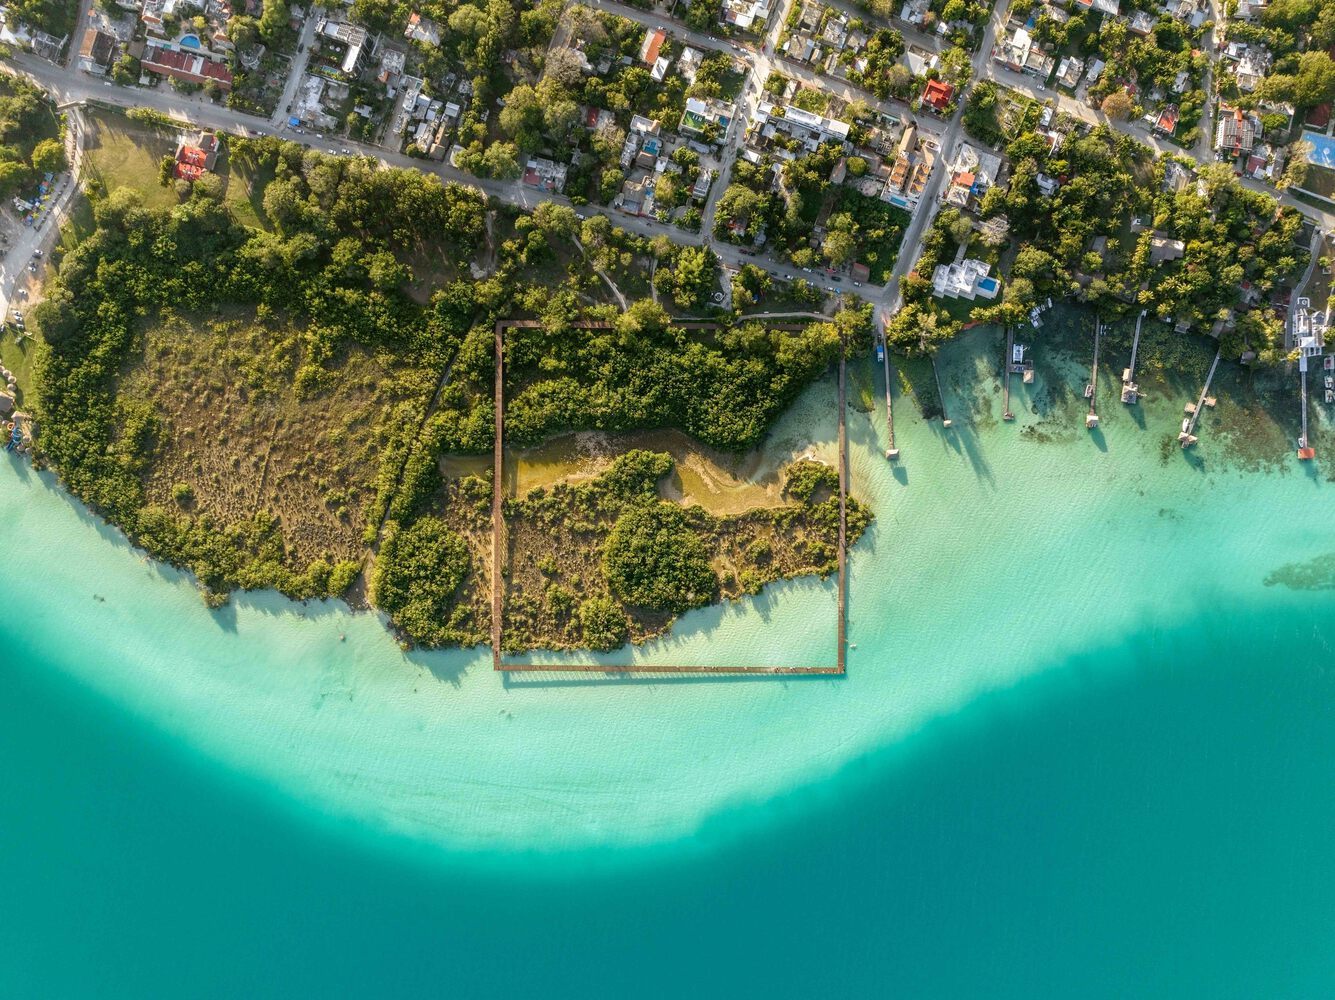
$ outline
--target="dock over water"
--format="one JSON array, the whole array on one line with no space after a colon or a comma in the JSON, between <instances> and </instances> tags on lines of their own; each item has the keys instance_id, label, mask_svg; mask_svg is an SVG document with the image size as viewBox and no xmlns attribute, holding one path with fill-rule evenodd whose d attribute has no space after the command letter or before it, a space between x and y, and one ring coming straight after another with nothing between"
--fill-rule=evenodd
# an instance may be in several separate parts
<instances>
[{"instance_id":1,"label":"dock over water","mask_svg":"<svg viewBox=\"0 0 1335 1000\"><path fill-rule=\"evenodd\" d=\"M1208 395L1211 382L1216 371L1222 352L1222 347L1217 350L1206 377L1203 388L1196 402L1187 404L1185 408L1186 414L1178 440L1183 449L1189 447L1197 442L1195 431L1201 411L1205 406L1215 406L1215 398Z\"/></svg>"},{"instance_id":2,"label":"dock over water","mask_svg":"<svg viewBox=\"0 0 1335 1000\"><path fill-rule=\"evenodd\" d=\"M1099 349L1101 332L1101 320L1096 318L1096 323L1094 337L1094 349L1091 370L1090 383L1086 386L1085 395L1089 402L1089 408L1086 416L1085 423L1087 429L1095 429L1098 425L1098 418L1096 405Z\"/></svg>"},{"instance_id":3,"label":"dock over water","mask_svg":"<svg viewBox=\"0 0 1335 1000\"><path fill-rule=\"evenodd\" d=\"M1142 324L1147 312L1146 310L1142 310L1137 319L1133 337L1133 341L1129 366L1123 371L1122 380L1121 401L1125 404L1136 404L1139 400L1139 388L1134 380L1139 339L1141 332Z\"/></svg>"}]
</instances>

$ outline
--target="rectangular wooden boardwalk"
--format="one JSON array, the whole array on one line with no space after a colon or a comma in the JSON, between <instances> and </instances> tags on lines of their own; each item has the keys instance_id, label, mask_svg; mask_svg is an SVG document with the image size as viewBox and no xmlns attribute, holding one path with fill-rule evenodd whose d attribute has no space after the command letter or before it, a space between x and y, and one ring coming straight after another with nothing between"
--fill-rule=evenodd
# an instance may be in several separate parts
<instances>
[{"instance_id":1,"label":"rectangular wooden boardwalk","mask_svg":"<svg viewBox=\"0 0 1335 1000\"><path fill-rule=\"evenodd\" d=\"M839 536L837 567L837 644L835 660L832 665L797 666L749 665L696 665L569 663L538 663L506 662L502 654L503 644L505 521L503 514L504 406L504 338L506 329L539 325L535 320L501 320L495 325L495 385L494 390L495 430L493 451L492 544L492 616L491 639L494 670L506 673L643 674L799 676L843 676L846 671L846 531L848 477L846 419L846 369L844 353L841 349L838 374ZM713 323L690 322L677 325L690 328L714 327ZM604 328L609 324L579 324Z\"/></svg>"}]
</instances>

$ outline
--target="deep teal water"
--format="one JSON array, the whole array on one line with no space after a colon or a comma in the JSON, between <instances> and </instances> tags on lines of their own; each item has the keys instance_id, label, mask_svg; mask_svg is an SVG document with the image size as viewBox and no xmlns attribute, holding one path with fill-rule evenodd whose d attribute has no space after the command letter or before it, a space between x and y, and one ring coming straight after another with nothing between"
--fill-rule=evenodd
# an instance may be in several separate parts
<instances>
[{"instance_id":1,"label":"deep teal water","mask_svg":"<svg viewBox=\"0 0 1335 1000\"><path fill-rule=\"evenodd\" d=\"M834 780L770 804L764 830L732 842L722 815L701 833L708 847L679 862L671 848L649 848L611 867L595 851L556 859L516 855L503 865L441 859L287 807L275 796L188 756L37 664L8 672L0 713L0 799L7 804L0 839L0 875L7 901L0 919L0 992L7 996L579 995L970 996L1325 996L1335 980L1335 850L1335 672L1290 623L1242 615L1253 643L1205 642L1189 628L1076 660L929 726L908 745L848 767Z\"/></svg>"},{"instance_id":2,"label":"deep teal water","mask_svg":"<svg viewBox=\"0 0 1335 1000\"><path fill-rule=\"evenodd\" d=\"M946 375L958 426L951 435L902 416L903 464L887 468L871 423L852 424L854 482L875 504L879 519L852 559L850 676L842 682L505 686L478 653L402 656L372 617L258 594L209 614L181 576L145 562L42 478L0 455L0 606L0 997L519 996L1325 997L1335 991L1335 526L1320 471L1287 463L1262 474L1234 468L1207 436L1197 455L1161 454L1158 436L1176 422L1180 400L1108 413L1096 442L1077 429L1082 406L1040 386L1016 399L1026 433L996 424L996 394L976 356L963 349ZM803 584L732 609L695 615L645 658L807 657L828 649L829 585ZM832 434L827 387L811 395L776 437L822 447Z\"/></svg>"}]
</instances>

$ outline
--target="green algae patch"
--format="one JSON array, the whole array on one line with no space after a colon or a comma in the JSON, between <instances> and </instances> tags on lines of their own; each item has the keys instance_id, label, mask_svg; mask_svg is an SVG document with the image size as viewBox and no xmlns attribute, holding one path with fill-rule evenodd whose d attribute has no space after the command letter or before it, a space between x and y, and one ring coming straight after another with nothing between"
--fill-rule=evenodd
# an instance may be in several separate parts
<instances>
[{"instance_id":1,"label":"green algae patch","mask_svg":"<svg viewBox=\"0 0 1335 1000\"><path fill-rule=\"evenodd\" d=\"M1305 561L1291 562L1267 574L1263 581L1266 587L1280 586L1290 590L1313 591L1335 590L1335 552L1329 552Z\"/></svg>"}]
</instances>

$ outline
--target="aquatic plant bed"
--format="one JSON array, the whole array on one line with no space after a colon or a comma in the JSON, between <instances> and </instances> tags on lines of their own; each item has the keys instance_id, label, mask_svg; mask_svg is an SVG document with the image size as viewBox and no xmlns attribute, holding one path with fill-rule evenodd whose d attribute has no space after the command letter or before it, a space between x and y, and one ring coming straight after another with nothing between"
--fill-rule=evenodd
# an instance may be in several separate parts
<instances>
[{"instance_id":1,"label":"aquatic plant bed","mask_svg":"<svg viewBox=\"0 0 1335 1000\"><path fill-rule=\"evenodd\" d=\"M495 419L492 497L492 645L494 669L501 672L808 675L841 675L845 672L846 584L846 549L850 536L856 537L865 527L870 515L847 496L847 448L845 424L845 372L842 357L839 368L839 466L833 482L825 483L836 503L815 504L809 491L795 507L749 515L733 521L750 520L749 528L810 517L837 507L838 518L836 552L838 611L837 644L832 663L800 666L748 665L560 663L527 663L506 660L504 635L509 531L504 484L504 358L506 330L535 325L540 321L500 321L495 325ZM640 537L681 537L682 552L673 554L682 590L639 594L642 601L657 605L665 629L676 612L705 602L690 599L698 589L718 586L707 569L708 552L698 541L722 521L698 510L653 502L639 504L633 499L614 511L619 515L604 556L606 567L623 568L619 586L633 590L655 586L638 571L653 556L636 548ZM534 492L507 505L540 530L548 507L582 504L592 509L613 507L618 477L628 481L620 484L634 498L653 500L656 481L672 467L668 456L647 452L632 452L621 457L606 474L589 484ZM790 476L810 478L815 488L821 486L819 468L797 469L815 463L797 463ZM580 617L595 618L601 609L593 598L579 606ZM609 635L606 649L624 644L625 635ZM799 571L781 574L774 579L819 571L818 567L801 567ZM574 609L575 594L564 589L560 597ZM608 629L625 628L624 617L616 624L608 614ZM769 545L760 535L750 538L750 545ZM586 634L597 622L585 622L580 625ZM857 517L850 531L850 508ZM588 328L601 328L603 324L587 323Z\"/></svg>"}]
</instances>

